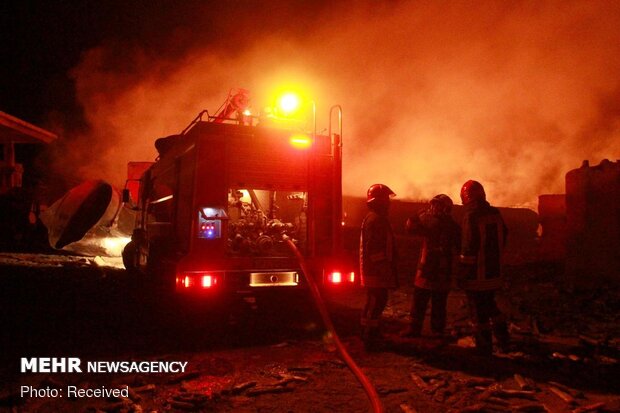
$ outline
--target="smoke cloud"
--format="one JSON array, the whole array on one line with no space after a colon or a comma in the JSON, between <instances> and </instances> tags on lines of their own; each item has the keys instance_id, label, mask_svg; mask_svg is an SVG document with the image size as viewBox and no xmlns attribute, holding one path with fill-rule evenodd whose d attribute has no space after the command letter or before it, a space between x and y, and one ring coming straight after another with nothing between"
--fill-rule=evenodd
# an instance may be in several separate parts
<instances>
[{"instance_id":1,"label":"smoke cloud","mask_svg":"<svg viewBox=\"0 0 620 413\"><path fill-rule=\"evenodd\" d=\"M460 186L468 179L476 179L484 184L490 201L495 205L535 207L539 193L564 193L564 174L589 158L594 164L604 158L620 159L620 3L614 1L502 2L368 2L356 1L299 9L295 7L228 11L219 18L206 8L196 8L194 20L170 35L166 45L126 44L117 39L87 52L72 73L91 132L72 140L74 147L66 160L85 178L101 178L122 186L128 161L154 160L156 154L153 143L156 138L180 132L202 108L214 112L222 103L231 87L251 89L254 108L263 106L270 90L284 82L302 83L316 102L319 130L327 126L329 106L340 103L344 110L344 194L363 196L369 184L386 183L403 199L423 199L447 192L457 203ZM208 19L210 38L200 41L186 36Z\"/></svg>"}]
</instances>

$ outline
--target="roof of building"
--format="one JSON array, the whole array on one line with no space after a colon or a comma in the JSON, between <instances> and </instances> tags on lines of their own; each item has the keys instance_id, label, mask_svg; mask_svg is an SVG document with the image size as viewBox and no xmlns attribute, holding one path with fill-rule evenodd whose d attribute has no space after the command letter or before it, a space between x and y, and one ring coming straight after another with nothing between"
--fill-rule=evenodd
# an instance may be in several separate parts
<instances>
[{"instance_id":1,"label":"roof of building","mask_svg":"<svg viewBox=\"0 0 620 413\"><path fill-rule=\"evenodd\" d=\"M1 111L0 112L0 143L5 143L9 142L18 143L42 143L49 144L59 137L55 134L43 129Z\"/></svg>"}]
</instances>

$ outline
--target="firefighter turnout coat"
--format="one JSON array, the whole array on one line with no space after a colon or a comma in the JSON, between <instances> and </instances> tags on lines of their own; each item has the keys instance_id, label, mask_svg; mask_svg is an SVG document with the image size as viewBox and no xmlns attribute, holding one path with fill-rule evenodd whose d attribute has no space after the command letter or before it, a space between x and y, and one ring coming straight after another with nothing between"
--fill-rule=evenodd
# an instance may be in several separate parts
<instances>
[{"instance_id":1,"label":"firefighter turnout coat","mask_svg":"<svg viewBox=\"0 0 620 413\"><path fill-rule=\"evenodd\" d=\"M396 288L398 285L396 267L396 248L395 239L392 228L386 215L381 215L371 210L364 219L362 224L360 240L360 259L361 281L363 286L371 288Z\"/></svg>"},{"instance_id":2,"label":"firefighter turnout coat","mask_svg":"<svg viewBox=\"0 0 620 413\"><path fill-rule=\"evenodd\" d=\"M433 214L428 211L410 218L411 226L409 230L409 234L424 236L423 243L414 283L415 287L436 291L449 291L451 286L451 279L453 263L453 256L458 254L460 250L461 235L460 228L450 215L444 214Z\"/></svg>"},{"instance_id":3,"label":"firefighter turnout coat","mask_svg":"<svg viewBox=\"0 0 620 413\"><path fill-rule=\"evenodd\" d=\"M472 202L464 206L464 215L462 223L462 236L458 286L467 291L484 291L500 289L502 285L501 257L507 234L507 229L498 209L489 205L487 201L482 200Z\"/></svg>"}]
</instances>

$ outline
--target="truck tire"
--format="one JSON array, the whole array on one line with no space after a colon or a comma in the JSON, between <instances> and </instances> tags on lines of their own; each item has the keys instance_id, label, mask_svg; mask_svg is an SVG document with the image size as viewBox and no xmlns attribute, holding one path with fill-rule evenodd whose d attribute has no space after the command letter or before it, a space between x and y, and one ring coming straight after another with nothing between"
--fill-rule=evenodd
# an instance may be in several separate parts
<instances>
[{"instance_id":1,"label":"truck tire","mask_svg":"<svg viewBox=\"0 0 620 413\"><path fill-rule=\"evenodd\" d=\"M134 241L130 241L124 248L122 252L122 258L124 266L127 271L134 274L137 270L137 266L135 261L136 253L136 247Z\"/></svg>"}]
</instances>

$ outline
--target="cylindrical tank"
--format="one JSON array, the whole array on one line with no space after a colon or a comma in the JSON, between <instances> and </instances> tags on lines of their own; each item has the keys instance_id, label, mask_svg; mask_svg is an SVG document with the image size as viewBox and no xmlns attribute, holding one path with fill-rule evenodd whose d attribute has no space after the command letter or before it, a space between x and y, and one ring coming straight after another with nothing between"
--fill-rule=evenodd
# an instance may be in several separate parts
<instances>
[{"instance_id":1,"label":"cylindrical tank","mask_svg":"<svg viewBox=\"0 0 620 413\"><path fill-rule=\"evenodd\" d=\"M89 180L73 188L41 214L41 220L48 229L50 245L54 248L60 249L83 238L88 231L97 226L111 226L121 206L119 192L106 182L99 180Z\"/></svg>"},{"instance_id":2,"label":"cylindrical tank","mask_svg":"<svg viewBox=\"0 0 620 413\"><path fill-rule=\"evenodd\" d=\"M586 160L580 168L569 171L566 175L567 256L566 271L568 278L574 281L576 286L588 287L600 284L601 281L620 281L620 161L613 162L605 159L599 165L591 167Z\"/></svg>"},{"instance_id":3,"label":"cylindrical tank","mask_svg":"<svg viewBox=\"0 0 620 413\"><path fill-rule=\"evenodd\" d=\"M538 201L538 207L539 221L541 230L540 237L540 248L541 258L552 260L564 259L566 255L566 198L564 194L548 194L544 195L540 195Z\"/></svg>"}]
</instances>

